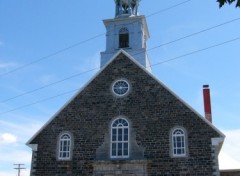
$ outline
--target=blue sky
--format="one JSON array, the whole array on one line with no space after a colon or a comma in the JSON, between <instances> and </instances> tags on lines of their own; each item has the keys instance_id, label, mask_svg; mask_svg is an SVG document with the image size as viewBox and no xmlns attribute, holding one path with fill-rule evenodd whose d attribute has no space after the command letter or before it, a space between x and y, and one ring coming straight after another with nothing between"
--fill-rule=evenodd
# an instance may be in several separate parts
<instances>
[{"instance_id":1,"label":"blue sky","mask_svg":"<svg viewBox=\"0 0 240 176\"><path fill-rule=\"evenodd\" d=\"M24 163L27 170L21 173L25 176L29 174L31 151L25 144L30 137L56 112L73 96L74 92L22 108L17 108L82 87L98 70L100 61L100 52L105 50L105 30L102 20L114 17L114 0L97 1L81 0L47 0L43 1L17 0L0 0L0 133L0 176L12 176L17 175L13 168L13 163ZM216 127L226 134L226 140L220 156L220 165L221 169L240 168L240 154L239 150L240 144L240 83L239 79L240 71L239 51L240 39L217 47L216 47L152 67L155 76L201 114L203 114L202 85L209 84L211 88L212 100L213 122ZM148 42L149 56L152 64L157 63L196 51L240 37L240 19L230 23L229 21L240 18L240 9L228 5L219 10L216 0L209 0L203 3L198 0L172 0L168 1L150 0L142 0L140 4L140 13L147 16L148 27L150 32L150 38ZM24 93L80 73L87 71L92 69L96 70L88 72L62 82L17 98L12 98ZM188 38L151 50L152 48L188 35L222 24L228 22L229 23ZM47 58L42 59L46 56L98 35L98 37ZM27 64L40 59L37 63L26 66ZM186 2L174 8L168 8L183 2ZM18 67L23 67L16 71L10 72ZM14 99L6 101L9 97ZM149 16L156 12L160 13Z\"/></svg>"}]
</instances>

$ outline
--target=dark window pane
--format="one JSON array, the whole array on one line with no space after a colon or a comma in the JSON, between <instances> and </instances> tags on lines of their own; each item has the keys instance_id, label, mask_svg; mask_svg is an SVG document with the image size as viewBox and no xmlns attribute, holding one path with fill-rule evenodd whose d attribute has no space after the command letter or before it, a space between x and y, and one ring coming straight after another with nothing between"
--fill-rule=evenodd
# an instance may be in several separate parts
<instances>
[{"instance_id":1,"label":"dark window pane","mask_svg":"<svg viewBox=\"0 0 240 176\"><path fill-rule=\"evenodd\" d=\"M128 141L128 135L124 135L124 141Z\"/></svg>"},{"instance_id":2,"label":"dark window pane","mask_svg":"<svg viewBox=\"0 0 240 176\"><path fill-rule=\"evenodd\" d=\"M177 154L181 154L181 149L177 149Z\"/></svg>"},{"instance_id":3,"label":"dark window pane","mask_svg":"<svg viewBox=\"0 0 240 176\"><path fill-rule=\"evenodd\" d=\"M120 34L119 37L119 48L124 48L129 47L129 34Z\"/></svg>"},{"instance_id":4,"label":"dark window pane","mask_svg":"<svg viewBox=\"0 0 240 176\"><path fill-rule=\"evenodd\" d=\"M124 156L128 156L128 150L124 150Z\"/></svg>"},{"instance_id":5,"label":"dark window pane","mask_svg":"<svg viewBox=\"0 0 240 176\"><path fill-rule=\"evenodd\" d=\"M116 141L116 135L112 135L112 141Z\"/></svg>"},{"instance_id":6,"label":"dark window pane","mask_svg":"<svg viewBox=\"0 0 240 176\"><path fill-rule=\"evenodd\" d=\"M112 156L116 156L116 144L114 142L112 145Z\"/></svg>"},{"instance_id":7,"label":"dark window pane","mask_svg":"<svg viewBox=\"0 0 240 176\"><path fill-rule=\"evenodd\" d=\"M122 143L118 143L118 156L122 156Z\"/></svg>"},{"instance_id":8,"label":"dark window pane","mask_svg":"<svg viewBox=\"0 0 240 176\"><path fill-rule=\"evenodd\" d=\"M122 131L123 133L122 129L118 129L118 141L122 141Z\"/></svg>"},{"instance_id":9,"label":"dark window pane","mask_svg":"<svg viewBox=\"0 0 240 176\"><path fill-rule=\"evenodd\" d=\"M128 143L124 143L124 150L128 150Z\"/></svg>"}]
</instances>

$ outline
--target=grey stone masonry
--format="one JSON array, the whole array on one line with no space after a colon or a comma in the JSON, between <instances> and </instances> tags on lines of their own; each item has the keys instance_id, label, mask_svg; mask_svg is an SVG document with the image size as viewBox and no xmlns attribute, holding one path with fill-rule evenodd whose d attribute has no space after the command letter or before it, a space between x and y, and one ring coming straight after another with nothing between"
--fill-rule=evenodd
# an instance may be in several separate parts
<instances>
[{"instance_id":1,"label":"grey stone masonry","mask_svg":"<svg viewBox=\"0 0 240 176\"><path fill-rule=\"evenodd\" d=\"M170 91L161 83L154 78L125 54L121 53L118 56L93 78L91 82L62 109L28 144L38 144L38 148L34 156L33 168L35 176L79 176L108 175L161 176L179 176L183 175L196 176L210 176L215 175L218 170L216 160L213 154L211 139L221 137L221 134L205 121ZM110 125L113 119L124 116L129 120L131 133L130 138L129 157L120 159L110 157ZM169 135L172 127L184 127L187 133L186 139L188 144L187 155L182 157L175 157L171 155L170 139ZM59 135L63 132L68 132L72 134L73 138L73 143L71 156L71 160L58 160L58 143ZM112 83L119 79L124 79L128 81L131 86L130 91L126 96L120 97L115 96L112 92Z\"/></svg>"}]
</instances>

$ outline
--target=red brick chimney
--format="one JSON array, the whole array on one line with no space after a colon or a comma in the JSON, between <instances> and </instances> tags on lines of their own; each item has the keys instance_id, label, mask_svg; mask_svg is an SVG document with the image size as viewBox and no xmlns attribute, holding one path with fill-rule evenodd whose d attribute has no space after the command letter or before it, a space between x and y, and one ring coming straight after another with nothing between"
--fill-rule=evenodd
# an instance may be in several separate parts
<instances>
[{"instance_id":1,"label":"red brick chimney","mask_svg":"<svg viewBox=\"0 0 240 176\"><path fill-rule=\"evenodd\" d=\"M204 105L205 117L208 121L212 123L212 116L211 107L211 103L210 92L209 85L203 85L203 89Z\"/></svg>"}]
</instances>

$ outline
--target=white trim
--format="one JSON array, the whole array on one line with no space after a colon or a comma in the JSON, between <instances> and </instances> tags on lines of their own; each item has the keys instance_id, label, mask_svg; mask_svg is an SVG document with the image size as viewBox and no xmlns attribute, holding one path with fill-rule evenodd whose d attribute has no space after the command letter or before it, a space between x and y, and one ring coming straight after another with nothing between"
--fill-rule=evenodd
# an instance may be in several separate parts
<instances>
[{"instance_id":1,"label":"white trim","mask_svg":"<svg viewBox=\"0 0 240 176\"><path fill-rule=\"evenodd\" d=\"M213 146L217 146L222 144L224 142L224 138L222 137L218 137L220 138L213 138L211 139L212 143Z\"/></svg>"},{"instance_id":2,"label":"white trim","mask_svg":"<svg viewBox=\"0 0 240 176\"><path fill-rule=\"evenodd\" d=\"M105 26L105 27L110 23L115 22L113 23L117 22L126 21L126 20L131 22L127 23L127 24L131 24L135 22L138 22L138 19L141 19L144 27L144 30L143 30L147 37L147 39L151 37L150 36L147 23L146 21L146 17L143 15L139 16L134 16L130 18L121 18L107 19L103 20L103 22Z\"/></svg>"},{"instance_id":3,"label":"white trim","mask_svg":"<svg viewBox=\"0 0 240 176\"><path fill-rule=\"evenodd\" d=\"M31 144L27 145L31 148L32 148L32 151L38 151L38 144Z\"/></svg>"},{"instance_id":4,"label":"white trim","mask_svg":"<svg viewBox=\"0 0 240 176\"><path fill-rule=\"evenodd\" d=\"M115 96L119 97L123 97L128 94L130 90L130 86L129 82L125 79L119 79L115 81L114 81L112 85L112 91ZM117 82L119 82L122 81L126 83L128 87L127 88L126 92L122 94L120 94L116 93L114 87Z\"/></svg>"},{"instance_id":5,"label":"white trim","mask_svg":"<svg viewBox=\"0 0 240 176\"><path fill-rule=\"evenodd\" d=\"M200 114L184 101L177 95L166 86L160 81L151 73L144 67L139 63L130 55L125 51L122 49L121 49L95 74L77 93L59 110L51 117L39 131L38 130L32 138L30 138L30 140L25 144L29 146L29 145L34 138L57 116L69 103L73 101L75 97L83 91L99 74L109 65L116 59L118 55L123 54L133 62L147 74L160 84L162 86L174 96L182 103L187 107L193 112L202 120L207 124L214 130L223 138L225 138L225 135L219 130L211 123L207 120Z\"/></svg>"}]
</instances>

